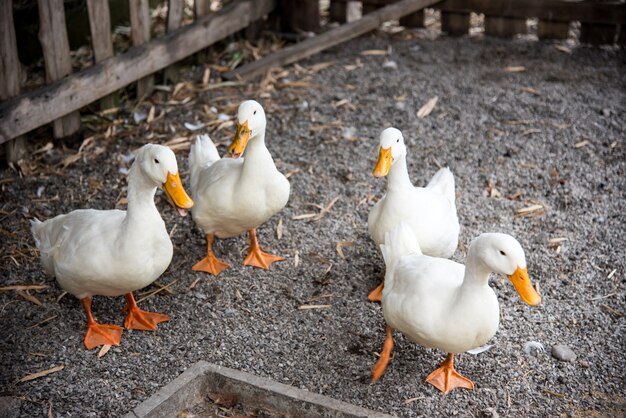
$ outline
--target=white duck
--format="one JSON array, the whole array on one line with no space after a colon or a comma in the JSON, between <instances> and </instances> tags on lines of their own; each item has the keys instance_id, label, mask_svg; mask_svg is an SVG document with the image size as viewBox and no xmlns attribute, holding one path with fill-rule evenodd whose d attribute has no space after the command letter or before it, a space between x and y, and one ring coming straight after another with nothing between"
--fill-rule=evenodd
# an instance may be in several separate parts
<instances>
[{"instance_id":1,"label":"white duck","mask_svg":"<svg viewBox=\"0 0 626 418\"><path fill-rule=\"evenodd\" d=\"M191 149L190 156L191 186L195 204L192 210L192 216L197 225L205 232L207 241L207 256L191 269L216 275L229 266L216 257L212 249L213 237L224 238L236 236L248 231L250 236L250 248L244 264L267 269L274 262L284 259L261 251L256 236L256 229L283 208L289 199L290 185L285 176L278 171L265 144L266 117L262 106L254 100L249 100L242 103L238 110L236 135L228 150L234 158L221 159L214 144L207 135L199 136ZM240 158L245 153L245 158Z\"/></svg>"},{"instance_id":2,"label":"white duck","mask_svg":"<svg viewBox=\"0 0 626 418\"><path fill-rule=\"evenodd\" d=\"M140 148L131 167L128 182L128 211L83 209L57 216L44 222L36 220L31 222L31 230L39 249L44 270L50 275L55 276L61 288L80 299L86 312L88 323L84 344L89 349L105 344L119 345L122 328L114 325L98 324L91 313L92 295L110 296L126 295L126 304L124 310L127 314L124 324L127 329L154 330L158 323L169 320L168 316L143 311L138 308L131 292L151 284L164 272L172 259L173 247L163 221L154 203L155 190L161 186L183 216L193 204L181 184L175 155L168 147L150 144Z\"/></svg>"},{"instance_id":3,"label":"white duck","mask_svg":"<svg viewBox=\"0 0 626 418\"><path fill-rule=\"evenodd\" d=\"M528 276L524 252L518 241L509 235L497 233L485 233L476 238L470 245L465 266L449 260L423 255L412 231L406 224L401 223L389 234L381 248L386 265L385 286L383 291L382 306L387 326L387 335L381 355L372 372L372 381L378 380L386 368L393 345L392 330L397 329L410 339L425 347L441 349L448 353L447 359L425 379L444 393L458 387L473 389L473 382L455 371L453 365L453 353L461 353L484 345L495 333L498 327L500 314L497 297L488 283L491 271L508 276L523 301L535 307L542 299L532 286Z\"/></svg>"},{"instance_id":4,"label":"white duck","mask_svg":"<svg viewBox=\"0 0 626 418\"><path fill-rule=\"evenodd\" d=\"M455 182L451 171L446 167L439 170L433 177L426 187L414 187L409 177L406 159L407 151L401 131L395 128L386 128L380 135L379 159L372 174L377 177L388 176L387 191L381 200L376 203L369 213L368 228L372 239L379 245L384 243L385 234L389 232L401 221L407 223L415 235L424 254L436 257L449 258L457 248L459 232L459 225L455 203ZM383 287L383 282L367 296L370 301L380 301Z\"/></svg>"}]
</instances>

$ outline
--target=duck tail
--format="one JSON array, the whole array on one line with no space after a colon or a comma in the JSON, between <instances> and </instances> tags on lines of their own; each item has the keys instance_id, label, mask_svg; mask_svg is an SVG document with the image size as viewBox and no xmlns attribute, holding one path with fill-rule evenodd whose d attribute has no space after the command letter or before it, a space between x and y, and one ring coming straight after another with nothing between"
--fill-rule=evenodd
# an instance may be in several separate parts
<instances>
[{"instance_id":1,"label":"duck tail","mask_svg":"<svg viewBox=\"0 0 626 418\"><path fill-rule=\"evenodd\" d=\"M195 142L191 148L189 158L191 190L195 190L201 169L212 164L214 162L220 159L220 157L216 147L208 135L204 134L205 135L198 135Z\"/></svg>"},{"instance_id":2,"label":"duck tail","mask_svg":"<svg viewBox=\"0 0 626 418\"><path fill-rule=\"evenodd\" d=\"M381 250L386 266L385 281L391 276L399 260L406 255L415 254L422 254L418 241L410 226L404 222L401 222L395 226L393 230L385 234L385 243L380 245Z\"/></svg>"},{"instance_id":3,"label":"duck tail","mask_svg":"<svg viewBox=\"0 0 626 418\"><path fill-rule=\"evenodd\" d=\"M31 233L36 243L38 249L40 249L41 239L41 229L43 224L44 223L35 218L30 221L31 228Z\"/></svg>"},{"instance_id":4,"label":"duck tail","mask_svg":"<svg viewBox=\"0 0 626 418\"><path fill-rule=\"evenodd\" d=\"M447 198L454 206L455 202L455 182L454 177L451 171L448 167L444 167L437 171L430 181L426 187L436 192L441 194Z\"/></svg>"}]
</instances>

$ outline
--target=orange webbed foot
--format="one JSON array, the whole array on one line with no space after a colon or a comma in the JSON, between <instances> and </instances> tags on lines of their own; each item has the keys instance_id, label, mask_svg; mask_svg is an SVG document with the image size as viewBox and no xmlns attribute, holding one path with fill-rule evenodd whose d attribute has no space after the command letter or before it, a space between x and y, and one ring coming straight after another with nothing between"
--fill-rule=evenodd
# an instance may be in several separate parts
<instances>
[{"instance_id":1,"label":"orange webbed foot","mask_svg":"<svg viewBox=\"0 0 626 418\"><path fill-rule=\"evenodd\" d=\"M212 254L210 254L202 260L195 264L192 268L193 271L202 271L217 276L221 272L231 266L227 263L223 262L216 257Z\"/></svg>"},{"instance_id":2,"label":"orange webbed foot","mask_svg":"<svg viewBox=\"0 0 626 418\"><path fill-rule=\"evenodd\" d=\"M166 315L144 311L139 309L131 292L126 295L126 304L122 311L127 313L124 323L125 329L146 330L152 331L156 329L157 324L170 320L170 318Z\"/></svg>"},{"instance_id":3,"label":"orange webbed foot","mask_svg":"<svg viewBox=\"0 0 626 418\"><path fill-rule=\"evenodd\" d=\"M456 371L453 366L453 354L449 354L447 359L442 363L440 367L431 373L426 379L426 381L434 386L439 390L445 394L456 388L463 388L473 390L474 386L473 382L469 379L463 376Z\"/></svg>"},{"instance_id":4,"label":"orange webbed foot","mask_svg":"<svg viewBox=\"0 0 626 418\"><path fill-rule=\"evenodd\" d=\"M257 248L258 249L250 249L248 254L244 261L244 265L252 266L261 268L265 269L269 269L270 265L275 262L284 260L284 258L282 257L266 253Z\"/></svg>"},{"instance_id":5,"label":"orange webbed foot","mask_svg":"<svg viewBox=\"0 0 626 418\"><path fill-rule=\"evenodd\" d=\"M121 337L123 331L122 327L114 325L91 323L88 327L87 332L84 339L84 343L87 349L90 350L101 345L120 345Z\"/></svg>"},{"instance_id":6,"label":"orange webbed foot","mask_svg":"<svg viewBox=\"0 0 626 418\"><path fill-rule=\"evenodd\" d=\"M368 296L368 300L372 302L381 302L382 300L382 294L384 287L384 282L381 282L375 289L370 292Z\"/></svg>"}]
</instances>

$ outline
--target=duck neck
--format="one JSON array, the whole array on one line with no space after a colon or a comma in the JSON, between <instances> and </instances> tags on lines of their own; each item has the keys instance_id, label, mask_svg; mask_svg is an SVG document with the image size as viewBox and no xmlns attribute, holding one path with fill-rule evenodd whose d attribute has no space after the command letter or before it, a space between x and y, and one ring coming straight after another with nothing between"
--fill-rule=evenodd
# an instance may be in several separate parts
<instances>
[{"instance_id":1,"label":"duck neck","mask_svg":"<svg viewBox=\"0 0 626 418\"><path fill-rule=\"evenodd\" d=\"M156 186L143 176L137 164L133 164L130 170L127 194L128 206L125 221L128 227L134 225L140 225L147 221L151 221L154 217L161 218L154 202L154 198L156 191Z\"/></svg>"},{"instance_id":2,"label":"duck neck","mask_svg":"<svg viewBox=\"0 0 626 418\"><path fill-rule=\"evenodd\" d=\"M491 269L487 266L479 255L479 249L474 244L469 248L466 263L465 274L464 276L463 287L481 287L488 286L489 277L491 273Z\"/></svg>"},{"instance_id":3,"label":"duck neck","mask_svg":"<svg viewBox=\"0 0 626 418\"><path fill-rule=\"evenodd\" d=\"M400 190L404 189L408 187L413 187L409 177L406 159L406 154L397 159L395 163L392 165L388 174L387 189L389 191Z\"/></svg>"},{"instance_id":4,"label":"duck neck","mask_svg":"<svg viewBox=\"0 0 626 418\"><path fill-rule=\"evenodd\" d=\"M249 175L257 176L259 170L269 165L274 166L274 163L271 155L265 145L265 130L264 130L250 140L245 150L244 159L244 174Z\"/></svg>"}]
</instances>

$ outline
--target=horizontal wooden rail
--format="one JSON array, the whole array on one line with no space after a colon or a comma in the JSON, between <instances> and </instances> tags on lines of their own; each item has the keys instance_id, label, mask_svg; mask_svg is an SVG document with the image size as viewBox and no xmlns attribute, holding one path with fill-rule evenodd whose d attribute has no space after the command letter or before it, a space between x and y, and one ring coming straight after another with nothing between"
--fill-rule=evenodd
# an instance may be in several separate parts
<instances>
[{"instance_id":1,"label":"horizontal wooden rail","mask_svg":"<svg viewBox=\"0 0 626 418\"><path fill-rule=\"evenodd\" d=\"M104 60L83 71L70 75L47 86L37 90L0 103L0 144L17 137L85 106L141 78L153 73L189 56L242 29L272 11L277 0L238 0L229 4L219 11L203 17L191 24L137 47L133 47L123 54Z\"/></svg>"},{"instance_id":2,"label":"horizontal wooden rail","mask_svg":"<svg viewBox=\"0 0 626 418\"><path fill-rule=\"evenodd\" d=\"M589 23L618 24L626 24L626 3L615 0L611 2L595 2L591 0L446 0L433 7L446 12L463 13L475 12L498 17L520 18L535 17L545 20L553 21L579 21ZM374 6L383 6L389 4L389 0L363 0L363 5ZM345 3L350 0L332 0L334 4Z\"/></svg>"},{"instance_id":3,"label":"horizontal wooden rail","mask_svg":"<svg viewBox=\"0 0 626 418\"><path fill-rule=\"evenodd\" d=\"M518 18L534 17L550 21L579 21L589 23L622 24L626 23L626 3L622 2L607 3L601 2L591 2L587 0L575 1L547 0L445 0L435 7L445 12L468 13L482 13L490 16Z\"/></svg>"},{"instance_id":4,"label":"horizontal wooden rail","mask_svg":"<svg viewBox=\"0 0 626 418\"><path fill-rule=\"evenodd\" d=\"M245 78L251 78L263 73L272 67L287 65L345 41L356 37L380 27L382 23L391 20L395 20L435 4L441 0L402 0L363 16L360 20L345 24L281 50L223 75L226 79Z\"/></svg>"}]
</instances>

